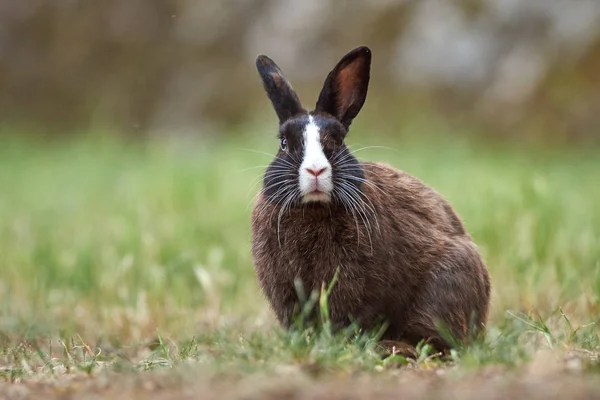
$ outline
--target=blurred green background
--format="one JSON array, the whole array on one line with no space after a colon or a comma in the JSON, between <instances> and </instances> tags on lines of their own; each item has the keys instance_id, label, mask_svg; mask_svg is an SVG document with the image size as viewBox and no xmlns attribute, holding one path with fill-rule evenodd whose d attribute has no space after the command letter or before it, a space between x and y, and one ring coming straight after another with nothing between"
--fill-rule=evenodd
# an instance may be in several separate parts
<instances>
[{"instance_id":1,"label":"blurred green background","mask_svg":"<svg viewBox=\"0 0 600 400\"><path fill-rule=\"evenodd\" d=\"M277 148L275 115L263 91L253 63L257 54L266 53L279 64L307 107L313 107L326 74L349 49L366 44L374 50L371 90L347 140L359 158L388 162L417 176L446 196L464 219L488 263L494 286L491 327L498 327L509 309L552 315L561 306L576 323L597 321L600 311L600 160L597 143L600 133L600 2L592 0L430 0L414 1L254 0L250 1L134 0L0 0L0 321L3 332L17 332L26 327L49 327L54 331L68 327L90 336L109 334L127 341L151 337L157 328L179 337L191 336L203 323L214 327L240 320L261 328L273 318L255 282L250 255L249 213L263 172Z\"/></svg>"}]
</instances>

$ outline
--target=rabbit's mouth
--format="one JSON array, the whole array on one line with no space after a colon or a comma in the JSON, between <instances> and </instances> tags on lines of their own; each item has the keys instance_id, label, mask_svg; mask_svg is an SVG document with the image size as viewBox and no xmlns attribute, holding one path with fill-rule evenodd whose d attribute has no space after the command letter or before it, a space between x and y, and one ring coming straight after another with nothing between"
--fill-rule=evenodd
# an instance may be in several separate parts
<instances>
[{"instance_id":1,"label":"rabbit's mouth","mask_svg":"<svg viewBox=\"0 0 600 400\"><path fill-rule=\"evenodd\" d=\"M329 202L330 200L330 194L327 192L317 189L311 191L304 195L302 200L304 203L313 202Z\"/></svg>"}]
</instances>

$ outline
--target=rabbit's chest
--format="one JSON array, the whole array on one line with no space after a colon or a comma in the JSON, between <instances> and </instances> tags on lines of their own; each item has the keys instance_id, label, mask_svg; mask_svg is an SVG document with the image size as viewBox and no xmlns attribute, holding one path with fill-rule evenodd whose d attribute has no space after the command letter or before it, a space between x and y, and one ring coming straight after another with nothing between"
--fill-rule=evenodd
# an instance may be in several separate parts
<instances>
[{"instance_id":1,"label":"rabbit's chest","mask_svg":"<svg viewBox=\"0 0 600 400\"><path fill-rule=\"evenodd\" d=\"M376 232L371 232L361 222L351 218L347 218L338 211L299 209L290 211L279 216L277 212L272 212L267 224L255 218L253 225L253 255L255 267L260 280L271 289L293 287L295 281L300 280L307 291L320 288L323 283L330 282L339 268L340 276L359 281L365 277L365 270L371 271L382 263L373 256L381 253L380 248L383 242Z\"/></svg>"},{"instance_id":2,"label":"rabbit's chest","mask_svg":"<svg viewBox=\"0 0 600 400\"><path fill-rule=\"evenodd\" d=\"M331 279L337 269L349 270L356 269L358 265L363 265L368 262L370 248L363 243L355 231L342 224L337 224L333 221L324 220L319 224L306 224L296 221L293 233L288 230L289 233L280 238L282 249L278 262L294 278L299 278L308 283L320 285L323 279Z\"/></svg>"}]
</instances>

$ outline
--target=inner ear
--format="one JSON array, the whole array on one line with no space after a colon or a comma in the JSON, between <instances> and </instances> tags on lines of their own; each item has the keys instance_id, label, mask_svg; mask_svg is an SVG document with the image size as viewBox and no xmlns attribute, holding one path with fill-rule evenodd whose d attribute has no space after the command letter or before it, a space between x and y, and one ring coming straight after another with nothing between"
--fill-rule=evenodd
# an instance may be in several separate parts
<instances>
[{"instance_id":1,"label":"inner ear","mask_svg":"<svg viewBox=\"0 0 600 400\"><path fill-rule=\"evenodd\" d=\"M345 67L340 70L335 79L335 85L337 93L336 100L336 105L338 110L346 110L347 115L352 107L358 107L353 117L358 113L366 98L366 87L364 88L365 92L363 95L363 84L365 70L367 73L366 79L369 80L368 71L369 67L364 59L360 58L354 62ZM345 118L341 114L340 118Z\"/></svg>"},{"instance_id":2,"label":"inner ear","mask_svg":"<svg viewBox=\"0 0 600 400\"><path fill-rule=\"evenodd\" d=\"M347 129L362 107L366 99L368 85L370 78L371 51L366 47L360 47L353 50L341 59L332 71L328 74L316 105L316 111L326 112L335 116Z\"/></svg>"}]
</instances>

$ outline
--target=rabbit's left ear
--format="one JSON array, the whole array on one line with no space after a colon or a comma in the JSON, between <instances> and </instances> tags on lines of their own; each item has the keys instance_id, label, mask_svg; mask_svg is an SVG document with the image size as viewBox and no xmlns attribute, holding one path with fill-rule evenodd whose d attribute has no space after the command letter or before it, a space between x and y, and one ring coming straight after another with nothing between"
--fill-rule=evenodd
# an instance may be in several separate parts
<instances>
[{"instance_id":1,"label":"rabbit's left ear","mask_svg":"<svg viewBox=\"0 0 600 400\"><path fill-rule=\"evenodd\" d=\"M347 129L362 107L366 99L367 92L370 76L371 52L369 48L362 46L351 51L343 57L328 75L318 99L315 111L320 111L328 113L337 118Z\"/></svg>"},{"instance_id":2,"label":"rabbit's left ear","mask_svg":"<svg viewBox=\"0 0 600 400\"><path fill-rule=\"evenodd\" d=\"M297 95L288 81L284 77L281 71L274 61L264 55L259 55L256 60L256 65L265 90L278 116L281 125L290 118L300 113L305 112Z\"/></svg>"}]
</instances>

